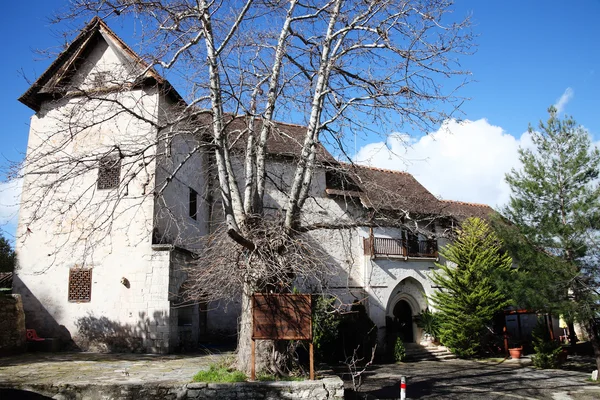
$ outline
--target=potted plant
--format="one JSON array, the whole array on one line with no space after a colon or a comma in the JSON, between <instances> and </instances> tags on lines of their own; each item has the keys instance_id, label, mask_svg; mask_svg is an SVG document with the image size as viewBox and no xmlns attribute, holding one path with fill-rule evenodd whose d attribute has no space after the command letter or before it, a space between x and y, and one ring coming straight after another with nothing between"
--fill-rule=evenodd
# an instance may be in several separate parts
<instances>
[{"instance_id":1,"label":"potted plant","mask_svg":"<svg viewBox=\"0 0 600 400\"><path fill-rule=\"evenodd\" d=\"M424 333L423 340L429 344L439 344L438 340L440 331L440 326L441 322L439 318L439 315L432 312L428 309L426 309L418 315L415 319L415 321L418 327L423 329Z\"/></svg>"},{"instance_id":2,"label":"potted plant","mask_svg":"<svg viewBox=\"0 0 600 400\"><path fill-rule=\"evenodd\" d=\"M513 340L509 341L509 348L508 350L511 358L514 359L518 359L522 357L523 349L523 348L522 344L518 341L511 341Z\"/></svg>"}]
</instances>

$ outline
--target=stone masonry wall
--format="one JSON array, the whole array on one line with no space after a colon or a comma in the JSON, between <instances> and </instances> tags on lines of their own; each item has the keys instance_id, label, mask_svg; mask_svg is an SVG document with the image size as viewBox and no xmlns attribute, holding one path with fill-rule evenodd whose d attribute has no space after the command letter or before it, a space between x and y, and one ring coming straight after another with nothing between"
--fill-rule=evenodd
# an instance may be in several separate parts
<instances>
[{"instance_id":1,"label":"stone masonry wall","mask_svg":"<svg viewBox=\"0 0 600 400\"><path fill-rule=\"evenodd\" d=\"M193 383L187 385L187 399L196 399L200 400L217 399L233 400L252 399L270 400L287 399L340 400L344 398L344 391L342 379L335 377L313 381L289 382L242 382L231 384L217 384Z\"/></svg>"},{"instance_id":2,"label":"stone masonry wall","mask_svg":"<svg viewBox=\"0 0 600 400\"><path fill-rule=\"evenodd\" d=\"M10 295L1 294L0 297L0 321L2 321L2 329L0 329L0 355L22 352L26 350L26 338L25 317L22 303L21 296L16 294Z\"/></svg>"},{"instance_id":3,"label":"stone masonry wall","mask_svg":"<svg viewBox=\"0 0 600 400\"><path fill-rule=\"evenodd\" d=\"M167 400L182 400L187 399L202 400L206 399L235 400L247 399L252 400L306 399L317 400L342 400L344 396L343 381L338 377L329 377L324 379L312 381L286 382L247 382L214 384L200 383L192 383L180 386L165 383L155 384L117 384L93 385L85 383L77 384L49 384L15 385L4 387L0 384L0 396L3 389L10 389L16 393L25 395L24 391L37 393L55 399L67 400L86 399L99 400L124 399Z\"/></svg>"}]
</instances>

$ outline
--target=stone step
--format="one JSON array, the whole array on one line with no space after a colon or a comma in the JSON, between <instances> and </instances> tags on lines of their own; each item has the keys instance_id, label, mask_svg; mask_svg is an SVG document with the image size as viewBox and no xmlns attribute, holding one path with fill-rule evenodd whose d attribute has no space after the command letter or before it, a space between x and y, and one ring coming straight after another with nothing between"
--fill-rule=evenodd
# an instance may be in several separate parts
<instances>
[{"instance_id":1,"label":"stone step","mask_svg":"<svg viewBox=\"0 0 600 400\"><path fill-rule=\"evenodd\" d=\"M406 357L407 362L408 361L441 360L447 360L456 358L456 356L449 351L445 346L438 346L432 345L424 346L414 343L405 343Z\"/></svg>"}]
</instances>

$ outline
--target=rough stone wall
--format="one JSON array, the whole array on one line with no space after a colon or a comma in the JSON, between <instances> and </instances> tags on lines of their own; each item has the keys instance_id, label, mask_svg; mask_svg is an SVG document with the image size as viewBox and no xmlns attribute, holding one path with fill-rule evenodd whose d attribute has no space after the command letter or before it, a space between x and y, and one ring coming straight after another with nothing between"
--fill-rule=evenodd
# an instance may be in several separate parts
<instances>
[{"instance_id":1,"label":"rough stone wall","mask_svg":"<svg viewBox=\"0 0 600 400\"><path fill-rule=\"evenodd\" d=\"M202 400L207 399L240 399L263 399L267 400L274 399L308 399L319 400L340 399L344 399L344 391L342 379L336 377L313 381L289 382L242 382L230 384L218 384L196 383L188 384L187 387L186 399L197 399Z\"/></svg>"},{"instance_id":2,"label":"rough stone wall","mask_svg":"<svg viewBox=\"0 0 600 400\"><path fill-rule=\"evenodd\" d=\"M20 295L15 294L13 295L0 295L0 321L2 321L2 329L0 329L0 355L22 352L26 350L26 341L25 318L23 307Z\"/></svg>"},{"instance_id":3,"label":"rough stone wall","mask_svg":"<svg viewBox=\"0 0 600 400\"><path fill-rule=\"evenodd\" d=\"M180 400L189 399L200 400L205 399L238 400L244 399L255 400L301 399L322 400L342 400L344 396L343 381L338 377L331 377L320 380L293 382L247 382L214 384L200 383L192 383L182 386L166 384L120 384L92 385L84 383L80 384L44 384L28 385L21 387L11 387L14 391L23 390L62 400L89 399L132 399L136 398L148 400ZM25 392L19 392L25 399Z\"/></svg>"}]
</instances>

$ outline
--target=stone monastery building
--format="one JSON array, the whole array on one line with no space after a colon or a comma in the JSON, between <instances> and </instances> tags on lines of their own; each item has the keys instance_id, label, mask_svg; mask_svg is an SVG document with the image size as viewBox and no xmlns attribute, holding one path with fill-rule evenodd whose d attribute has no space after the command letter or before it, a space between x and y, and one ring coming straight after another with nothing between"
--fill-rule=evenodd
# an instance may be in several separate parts
<instances>
[{"instance_id":1,"label":"stone monastery building","mask_svg":"<svg viewBox=\"0 0 600 400\"><path fill-rule=\"evenodd\" d=\"M19 100L35 112L31 119L16 248L18 260L13 286L14 292L22 295L27 327L36 329L40 336L60 338L64 344L97 351L139 351L164 353L194 348L202 341L222 337L235 337L240 309L238 299L216 304L180 305L180 290L187 277L183 269L200 249L200 239L214 231L219 225L219 203L210 156L199 144L200 128L190 128L188 134L170 135L169 120L176 120L183 100L170 83L149 67L98 18L93 19ZM444 233L468 216L487 216L492 210L488 206L439 200L407 173L339 163L324 147L319 147L317 168L303 213L311 222L326 224L353 216L385 216L404 224L357 224L341 229L315 229L310 233L328 256L327 261L336 272L327 283L328 289L345 302L362 301L379 329L379 339L385 336L386 320L399 321L405 341L420 341L422 334L412 318L427 308L426 298L435 290L428 276L438 258L438 248L445 244ZM264 208L275 213L286 205L281 188L289 184L306 128L278 122L268 142L268 182ZM243 131L246 123L244 117L230 117L231 132Z\"/></svg>"}]
</instances>

